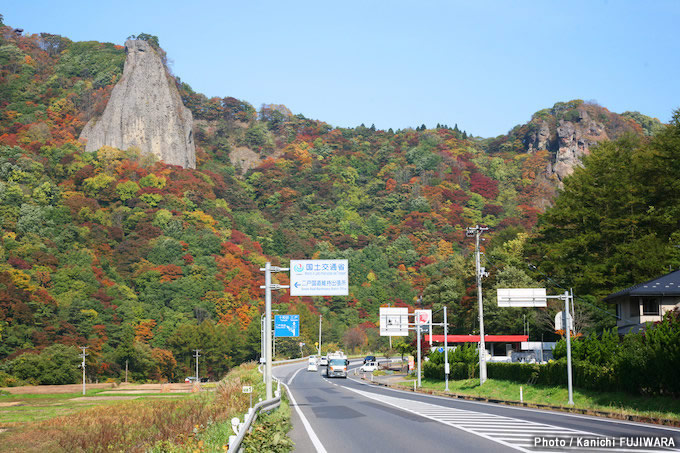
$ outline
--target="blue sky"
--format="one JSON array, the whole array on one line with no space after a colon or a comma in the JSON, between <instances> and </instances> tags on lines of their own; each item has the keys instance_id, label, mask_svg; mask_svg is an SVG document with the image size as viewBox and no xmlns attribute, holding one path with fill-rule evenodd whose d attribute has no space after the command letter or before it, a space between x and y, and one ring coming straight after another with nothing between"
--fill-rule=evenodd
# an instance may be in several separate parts
<instances>
[{"instance_id":1,"label":"blue sky","mask_svg":"<svg viewBox=\"0 0 680 453\"><path fill-rule=\"evenodd\" d=\"M677 32L680 21L680 1L587 0L579 1L353 1L330 2L241 0L237 1L114 1L110 2L25 0L8 2L0 8L5 24L24 29L26 33L51 32L76 40L93 40L123 44L127 36L144 32L158 36L172 63L172 72L204 95L244 99L258 108L263 103L285 104L291 111L338 126L353 127L362 123L383 129L458 124L461 129L483 137L502 135L516 125L527 122L535 111L572 99L594 101L614 112L639 111L668 123L674 109L680 108L680 41Z\"/></svg>"}]
</instances>

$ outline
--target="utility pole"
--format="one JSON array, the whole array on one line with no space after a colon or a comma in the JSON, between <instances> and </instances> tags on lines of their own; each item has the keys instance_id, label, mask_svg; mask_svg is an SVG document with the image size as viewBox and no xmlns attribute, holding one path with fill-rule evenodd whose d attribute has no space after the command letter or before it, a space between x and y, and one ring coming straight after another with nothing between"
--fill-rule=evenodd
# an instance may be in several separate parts
<instances>
[{"instance_id":1,"label":"utility pole","mask_svg":"<svg viewBox=\"0 0 680 453\"><path fill-rule=\"evenodd\" d=\"M199 377L198 364L198 360L200 356L199 352L202 351L199 349L194 349L195 353L194 356L196 360L195 365L195 377L197 382L200 382Z\"/></svg>"},{"instance_id":2,"label":"utility pole","mask_svg":"<svg viewBox=\"0 0 680 453\"><path fill-rule=\"evenodd\" d=\"M480 385L481 385L486 381L487 377L485 340L484 335L483 309L482 292L482 277L488 275L483 268L480 267L480 237L483 232L488 231L488 227L481 227L477 225L474 227L468 227L466 230L466 237L475 237L475 247L476 275L478 294L479 322L480 332L479 355L480 367L479 365Z\"/></svg>"},{"instance_id":3,"label":"utility pole","mask_svg":"<svg viewBox=\"0 0 680 453\"><path fill-rule=\"evenodd\" d=\"M86 396L86 364L85 360L87 355L85 351L89 347L85 346L81 346L82 352L81 356L82 358L82 362L81 366L82 370L82 394Z\"/></svg>"},{"instance_id":4,"label":"utility pole","mask_svg":"<svg viewBox=\"0 0 680 453\"><path fill-rule=\"evenodd\" d=\"M322 337L322 316L320 313L319 320L319 333L318 350L318 354L319 358L321 357L321 353Z\"/></svg>"}]
</instances>

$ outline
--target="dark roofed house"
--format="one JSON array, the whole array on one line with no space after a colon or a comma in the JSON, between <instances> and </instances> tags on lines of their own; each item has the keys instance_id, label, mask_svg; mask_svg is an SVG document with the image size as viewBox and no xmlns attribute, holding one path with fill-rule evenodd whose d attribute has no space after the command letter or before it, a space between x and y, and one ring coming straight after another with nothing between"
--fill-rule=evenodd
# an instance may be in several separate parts
<instances>
[{"instance_id":1,"label":"dark roofed house","mask_svg":"<svg viewBox=\"0 0 680 453\"><path fill-rule=\"evenodd\" d=\"M654 322L661 321L665 313L676 308L680 308L680 269L655 279L644 282L605 297L604 301L611 304L616 304L617 324L619 335L644 330L646 322Z\"/></svg>"}]
</instances>

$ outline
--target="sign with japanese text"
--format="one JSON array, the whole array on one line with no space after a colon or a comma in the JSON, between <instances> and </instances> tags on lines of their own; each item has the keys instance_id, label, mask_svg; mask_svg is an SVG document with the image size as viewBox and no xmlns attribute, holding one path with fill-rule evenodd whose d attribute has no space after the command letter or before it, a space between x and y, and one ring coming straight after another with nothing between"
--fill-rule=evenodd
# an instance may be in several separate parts
<instances>
[{"instance_id":1,"label":"sign with japanese text","mask_svg":"<svg viewBox=\"0 0 680 453\"><path fill-rule=\"evenodd\" d=\"M275 330L274 337L299 337L300 327L299 315L275 315Z\"/></svg>"},{"instance_id":2,"label":"sign with japanese text","mask_svg":"<svg viewBox=\"0 0 680 453\"><path fill-rule=\"evenodd\" d=\"M348 273L348 260L291 260L290 265L290 296L345 296L349 294Z\"/></svg>"}]
</instances>

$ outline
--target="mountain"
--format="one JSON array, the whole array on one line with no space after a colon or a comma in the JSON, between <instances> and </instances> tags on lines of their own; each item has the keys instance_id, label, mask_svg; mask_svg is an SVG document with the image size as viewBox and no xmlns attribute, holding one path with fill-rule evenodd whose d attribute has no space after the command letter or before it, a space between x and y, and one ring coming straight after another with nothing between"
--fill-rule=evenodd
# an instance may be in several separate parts
<instances>
[{"instance_id":1,"label":"mountain","mask_svg":"<svg viewBox=\"0 0 680 453\"><path fill-rule=\"evenodd\" d=\"M102 116L91 118L81 132L80 139L86 142L86 151L91 152L106 146L122 149L137 147L145 154L151 154L169 164L179 165L186 168L195 168L195 150L193 138L193 120L191 112L183 105L173 79L168 74L159 52L149 41L139 39L125 41L126 60L122 76L113 89Z\"/></svg>"},{"instance_id":2,"label":"mountain","mask_svg":"<svg viewBox=\"0 0 680 453\"><path fill-rule=\"evenodd\" d=\"M546 171L547 175L557 177L560 181L573 172L574 168L580 164L582 156L588 154L593 146L604 140L617 140L627 133L652 136L664 126L660 121L635 112L613 113L596 103L573 100L574 101L556 103L552 108L536 112L528 123L516 127L506 135L500 137L489 143L488 150L493 153L505 149L513 149L519 151L534 152L546 150L550 153L550 164Z\"/></svg>"},{"instance_id":3,"label":"mountain","mask_svg":"<svg viewBox=\"0 0 680 453\"><path fill-rule=\"evenodd\" d=\"M344 258L350 261L350 297L293 298L284 293L274 295L274 306L282 312L301 314L301 342L313 344L318 334L318 315L323 314L323 341L330 349L352 336L377 349L385 344L375 331L378 309L382 304L440 307L447 304L455 333L468 333L475 329L475 279L465 227L479 224L491 227L485 249L489 277L484 287L491 292L499 285L534 284L523 261L523 247L541 212L551 204L560 181L552 172L560 149L557 128L587 122L563 110L536 114L530 122L496 139L471 138L456 127L378 130L374 127L338 128L291 112L282 105L263 105L259 109L234 97L207 98L176 77L169 79L192 115L197 168L174 166L136 148L121 149L107 145L89 153L78 139L88 121L106 122L107 110L124 111L115 91L126 83L126 48L109 43L76 42L54 34L24 35L4 26L0 30L0 333L0 369L20 378L17 356L43 350L51 344L90 345L91 378L117 377L128 359L139 379L153 378L162 363L173 363L177 374L190 374L192 348L202 349L209 374L219 375L236 362L256 358L259 348L259 319L263 304L260 267L267 261L283 266L292 258ZM495 313L491 307L486 329L491 333L522 332L522 316ZM610 123L620 121L643 134L644 116L611 116ZM602 124L609 138L615 135L589 105L580 103L571 108ZM281 340L276 349L283 354L300 352L296 342ZM149 45L163 58L156 37L142 34ZM539 131L544 123L548 132L532 138L532 127ZM532 332L542 329L532 322Z\"/></svg>"}]
</instances>

